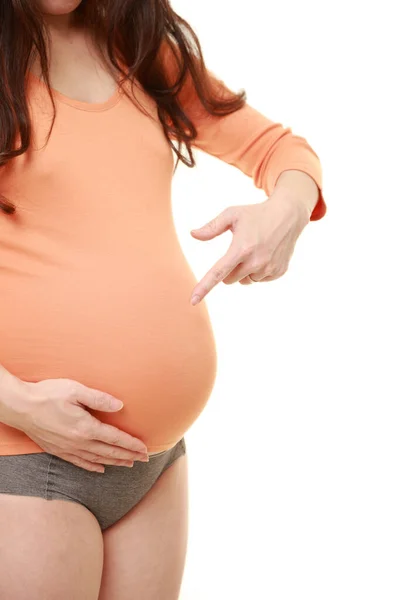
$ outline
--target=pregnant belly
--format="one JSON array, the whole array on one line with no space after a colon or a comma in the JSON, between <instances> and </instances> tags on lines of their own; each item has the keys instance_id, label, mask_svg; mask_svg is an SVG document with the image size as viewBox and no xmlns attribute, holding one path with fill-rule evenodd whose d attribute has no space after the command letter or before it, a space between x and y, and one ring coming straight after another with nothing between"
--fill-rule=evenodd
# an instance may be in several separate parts
<instances>
[{"instance_id":1,"label":"pregnant belly","mask_svg":"<svg viewBox=\"0 0 400 600\"><path fill-rule=\"evenodd\" d=\"M112 394L124 402L124 408L116 414L90 410L102 422L111 424L144 441L150 452L160 451L175 444L201 413L211 393L216 375L216 349L208 312L204 302L194 307L189 302L196 280L186 261L175 256L173 261L161 261L124 269L103 261L74 271L31 277L20 274L8 274L7 281L0 279L2 302L0 317L0 363L17 377L31 382L60 377L74 379L86 385Z\"/></svg>"}]
</instances>

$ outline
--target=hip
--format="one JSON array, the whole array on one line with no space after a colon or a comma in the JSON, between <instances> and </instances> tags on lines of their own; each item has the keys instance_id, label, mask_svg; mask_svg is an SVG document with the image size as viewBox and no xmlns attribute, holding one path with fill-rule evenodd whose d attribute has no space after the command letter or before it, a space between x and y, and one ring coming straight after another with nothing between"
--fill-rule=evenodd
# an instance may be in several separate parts
<instances>
[{"instance_id":1,"label":"hip","mask_svg":"<svg viewBox=\"0 0 400 600\"><path fill-rule=\"evenodd\" d=\"M186 454L186 445L183 437L170 449L162 453L151 456L148 463L135 462L132 468L110 465L106 465L104 473L91 472L76 466L58 457L45 452L18 455L0 456L0 494L41 497L47 500L55 499L76 502L84 506L93 513L103 531L120 519L136 505L149 491L163 472L181 456Z\"/></svg>"}]
</instances>

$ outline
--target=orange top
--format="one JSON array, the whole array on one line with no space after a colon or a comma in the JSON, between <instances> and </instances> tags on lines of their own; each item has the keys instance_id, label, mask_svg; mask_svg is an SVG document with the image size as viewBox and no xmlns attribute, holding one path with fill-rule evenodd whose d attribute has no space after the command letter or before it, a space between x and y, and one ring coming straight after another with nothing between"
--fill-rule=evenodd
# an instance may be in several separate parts
<instances>
[{"instance_id":1,"label":"orange top","mask_svg":"<svg viewBox=\"0 0 400 600\"><path fill-rule=\"evenodd\" d=\"M52 113L51 103L43 82L31 75L27 87L35 134L30 151L7 164L0 172L0 191L18 206L16 215L0 214L0 364L17 377L33 382L49 378L69 378L112 394L124 402L124 408L116 414L91 411L96 417L142 439L150 453L170 448L182 437L204 408L214 385L217 364L214 338L205 301L194 307L190 303L191 292L197 281L181 249L174 225L171 207L171 185L175 156L164 136L154 101L138 86L137 97L155 119L147 116L118 90L107 102L93 104L73 100L56 91L57 118L49 142L45 144ZM310 219L323 218L326 208L321 189L321 169L318 157L304 140L247 105L227 117L209 117L201 110L190 92L181 94L188 113L195 118L199 134L197 147L239 168L270 196L279 175L286 169L298 169L311 175L320 188L320 197ZM0 423L0 455L44 452L38 445L20 431Z\"/></svg>"}]
</instances>

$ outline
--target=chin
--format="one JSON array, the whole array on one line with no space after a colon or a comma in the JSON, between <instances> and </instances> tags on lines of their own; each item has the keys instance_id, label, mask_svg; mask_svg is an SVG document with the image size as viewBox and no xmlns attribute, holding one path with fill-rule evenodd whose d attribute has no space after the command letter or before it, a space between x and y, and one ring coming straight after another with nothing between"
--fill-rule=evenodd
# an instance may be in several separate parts
<instances>
[{"instance_id":1,"label":"chin","mask_svg":"<svg viewBox=\"0 0 400 600\"><path fill-rule=\"evenodd\" d=\"M51 15L63 15L72 13L82 2L82 0L38 0L38 4L41 11L46 14Z\"/></svg>"}]
</instances>

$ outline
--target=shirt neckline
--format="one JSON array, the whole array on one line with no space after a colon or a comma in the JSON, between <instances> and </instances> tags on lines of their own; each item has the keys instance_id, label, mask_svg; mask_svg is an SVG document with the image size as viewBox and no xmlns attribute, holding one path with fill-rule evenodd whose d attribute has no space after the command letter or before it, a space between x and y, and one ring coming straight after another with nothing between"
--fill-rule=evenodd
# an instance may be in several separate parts
<instances>
[{"instance_id":1,"label":"shirt neckline","mask_svg":"<svg viewBox=\"0 0 400 600\"><path fill-rule=\"evenodd\" d=\"M52 87L50 87L53 96L63 103L68 105L76 109L91 112L99 112L107 110L115 106L119 101L123 95L123 91L121 85L121 79L117 82L117 87L113 94L106 100L102 102L96 103L87 102L72 98L64 94L58 90ZM31 71L27 74L38 84L47 90L47 87L43 79L39 77Z\"/></svg>"}]
</instances>

